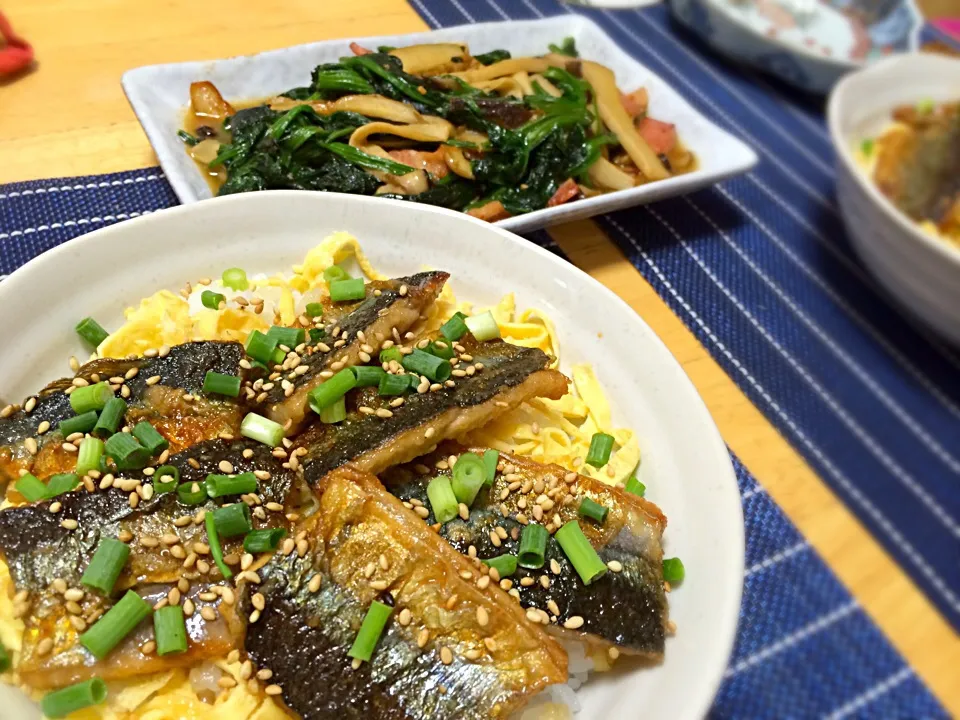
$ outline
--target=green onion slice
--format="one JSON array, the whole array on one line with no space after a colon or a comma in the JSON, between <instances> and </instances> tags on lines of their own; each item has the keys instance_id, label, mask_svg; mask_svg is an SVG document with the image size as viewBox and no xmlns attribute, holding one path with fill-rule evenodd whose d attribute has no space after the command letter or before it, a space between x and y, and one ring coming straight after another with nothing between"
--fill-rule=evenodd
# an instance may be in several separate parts
<instances>
[{"instance_id":1,"label":"green onion slice","mask_svg":"<svg viewBox=\"0 0 960 720\"><path fill-rule=\"evenodd\" d=\"M356 387L378 387L382 378L386 373L383 369L377 366L356 366L349 368L356 380Z\"/></svg>"},{"instance_id":2,"label":"green onion slice","mask_svg":"<svg viewBox=\"0 0 960 720\"><path fill-rule=\"evenodd\" d=\"M465 322L467 316L461 312L457 312L446 322L439 329L440 334L449 341L454 342L458 340L466 334L469 330Z\"/></svg>"},{"instance_id":3,"label":"green onion slice","mask_svg":"<svg viewBox=\"0 0 960 720\"><path fill-rule=\"evenodd\" d=\"M186 628L183 611L181 605L168 605L154 612L154 630L157 656L187 652L187 643Z\"/></svg>"},{"instance_id":4,"label":"green onion slice","mask_svg":"<svg viewBox=\"0 0 960 720\"><path fill-rule=\"evenodd\" d=\"M60 422L59 427L60 432L65 438L77 432L84 433L91 432L95 427L98 421L97 411L91 410L82 414L76 415Z\"/></svg>"},{"instance_id":5,"label":"green onion slice","mask_svg":"<svg viewBox=\"0 0 960 720\"><path fill-rule=\"evenodd\" d=\"M523 527L517 558L519 565L526 568L538 569L544 566L547 542L549 535L546 529L542 525L531 523Z\"/></svg>"},{"instance_id":6,"label":"green onion slice","mask_svg":"<svg viewBox=\"0 0 960 720\"><path fill-rule=\"evenodd\" d=\"M663 572L664 580L668 582L673 586L678 585L684 580L685 574L685 569L683 563L679 558L667 558L662 561Z\"/></svg>"},{"instance_id":7,"label":"green onion slice","mask_svg":"<svg viewBox=\"0 0 960 720\"><path fill-rule=\"evenodd\" d=\"M244 502L238 502L229 505L223 506L213 512L214 522L218 534L225 538L229 538L248 533L252 528L250 508Z\"/></svg>"},{"instance_id":8,"label":"green onion slice","mask_svg":"<svg viewBox=\"0 0 960 720\"><path fill-rule=\"evenodd\" d=\"M0 642L0 673L6 672L11 666L12 662L8 652L2 642Z\"/></svg>"},{"instance_id":9,"label":"green onion slice","mask_svg":"<svg viewBox=\"0 0 960 720\"><path fill-rule=\"evenodd\" d=\"M402 365L407 371L428 377L433 382L443 383L451 377L452 367L449 361L435 356L420 349L415 349L412 353L403 357Z\"/></svg>"},{"instance_id":10,"label":"green onion slice","mask_svg":"<svg viewBox=\"0 0 960 720\"><path fill-rule=\"evenodd\" d=\"M47 693L40 701L40 708L45 717L53 719L64 718L77 711L101 704L106 700L108 693L107 687L104 681L97 676L88 680Z\"/></svg>"},{"instance_id":11,"label":"green onion slice","mask_svg":"<svg viewBox=\"0 0 960 720\"><path fill-rule=\"evenodd\" d=\"M329 291L331 300L335 302L341 302L361 300L365 297L366 289L363 278L349 278L351 279L338 280L334 281L329 284Z\"/></svg>"},{"instance_id":12,"label":"green onion slice","mask_svg":"<svg viewBox=\"0 0 960 720\"><path fill-rule=\"evenodd\" d=\"M220 308L220 304L226 302L226 298L223 294L208 290L204 290L201 294L201 302L203 306L210 309L217 310Z\"/></svg>"},{"instance_id":13,"label":"green onion slice","mask_svg":"<svg viewBox=\"0 0 960 720\"><path fill-rule=\"evenodd\" d=\"M114 398L114 393L107 382L100 382L95 384L74 389L70 395L70 404L76 414L81 415L92 410L100 411L110 399Z\"/></svg>"},{"instance_id":14,"label":"green onion slice","mask_svg":"<svg viewBox=\"0 0 960 720\"><path fill-rule=\"evenodd\" d=\"M604 574L608 569L583 533L577 521L571 520L558 530L554 536L569 560L585 584L589 585Z\"/></svg>"},{"instance_id":15,"label":"green onion slice","mask_svg":"<svg viewBox=\"0 0 960 720\"><path fill-rule=\"evenodd\" d=\"M443 359L448 360L452 359L455 354L453 348L449 343L442 341L431 341L424 350L424 351L430 354Z\"/></svg>"},{"instance_id":16,"label":"green onion slice","mask_svg":"<svg viewBox=\"0 0 960 720\"><path fill-rule=\"evenodd\" d=\"M494 449L488 449L484 452L483 459L485 470L485 486L491 486L496 476L500 453Z\"/></svg>"},{"instance_id":17,"label":"green onion slice","mask_svg":"<svg viewBox=\"0 0 960 720\"><path fill-rule=\"evenodd\" d=\"M152 477L154 490L155 494L161 494L175 490L179 484L180 476L180 471L176 466L170 465L163 465L156 469Z\"/></svg>"},{"instance_id":18,"label":"green onion slice","mask_svg":"<svg viewBox=\"0 0 960 720\"><path fill-rule=\"evenodd\" d=\"M79 642L100 661L131 632L152 612L151 606L133 590L128 590L124 596L92 626L80 636Z\"/></svg>"},{"instance_id":19,"label":"green onion slice","mask_svg":"<svg viewBox=\"0 0 960 720\"><path fill-rule=\"evenodd\" d=\"M223 285L237 291L245 291L249 286L247 276L244 270L235 267L225 270L222 275L222 281Z\"/></svg>"},{"instance_id":20,"label":"green onion slice","mask_svg":"<svg viewBox=\"0 0 960 720\"><path fill-rule=\"evenodd\" d=\"M284 436L284 431L283 426L264 417L251 412L246 415L241 424L241 435L273 447L279 446Z\"/></svg>"},{"instance_id":21,"label":"green onion slice","mask_svg":"<svg viewBox=\"0 0 960 720\"><path fill-rule=\"evenodd\" d=\"M149 422L141 421L133 428L132 433L134 437L138 440L151 455L157 455L161 453L169 447L169 443Z\"/></svg>"},{"instance_id":22,"label":"green onion slice","mask_svg":"<svg viewBox=\"0 0 960 720\"><path fill-rule=\"evenodd\" d=\"M109 333L95 320L91 317L86 317L75 326L76 333L93 348L97 347L108 337Z\"/></svg>"},{"instance_id":23,"label":"green onion slice","mask_svg":"<svg viewBox=\"0 0 960 720\"><path fill-rule=\"evenodd\" d=\"M321 410L319 415L322 423L327 424L335 424L344 421L347 415L345 397L340 397L337 401Z\"/></svg>"},{"instance_id":24,"label":"green onion slice","mask_svg":"<svg viewBox=\"0 0 960 720\"><path fill-rule=\"evenodd\" d=\"M92 470L99 470L100 460L104 453L104 442L96 437L87 436L83 439L79 446L76 470L77 475L84 476Z\"/></svg>"},{"instance_id":25,"label":"green onion slice","mask_svg":"<svg viewBox=\"0 0 960 720\"><path fill-rule=\"evenodd\" d=\"M212 498L217 498L232 495L238 495L256 492L258 485L257 479L253 472L246 472L234 476L215 474L208 474L204 482L207 494Z\"/></svg>"},{"instance_id":26,"label":"green onion slice","mask_svg":"<svg viewBox=\"0 0 960 720\"><path fill-rule=\"evenodd\" d=\"M446 476L439 476L430 481L427 488L428 499L437 522L444 523L458 515L458 502L453 490L450 479Z\"/></svg>"},{"instance_id":27,"label":"green onion slice","mask_svg":"<svg viewBox=\"0 0 960 720\"><path fill-rule=\"evenodd\" d=\"M249 333L245 346L246 355L265 365L271 364L273 360L273 356L278 344L276 336L269 337L258 330L254 330Z\"/></svg>"},{"instance_id":28,"label":"green onion slice","mask_svg":"<svg viewBox=\"0 0 960 720\"><path fill-rule=\"evenodd\" d=\"M483 460L475 454L470 452L464 452L457 459L452 471L452 488L457 501L471 506L479 491L484 485L486 478L487 470Z\"/></svg>"},{"instance_id":29,"label":"green onion slice","mask_svg":"<svg viewBox=\"0 0 960 720\"><path fill-rule=\"evenodd\" d=\"M187 505L199 505L205 503L208 498L207 492L203 485L197 482L190 482L179 485L176 491L180 502Z\"/></svg>"},{"instance_id":30,"label":"green onion slice","mask_svg":"<svg viewBox=\"0 0 960 720\"><path fill-rule=\"evenodd\" d=\"M501 578L507 577L515 573L518 565L518 559L516 555L505 554L496 557L485 559L482 562L491 568L495 569Z\"/></svg>"},{"instance_id":31,"label":"green onion slice","mask_svg":"<svg viewBox=\"0 0 960 720\"><path fill-rule=\"evenodd\" d=\"M323 273L324 278L328 285L333 282L350 279L350 275L341 267L337 265L332 265L325 269Z\"/></svg>"},{"instance_id":32,"label":"green onion slice","mask_svg":"<svg viewBox=\"0 0 960 720\"><path fill-rule=\"evenodd\" d=\"M326 334L324 328L310 328L308 331L309 338L311 343L316 344L323 340Z\"/></svg>"},{"instance_id":33,"label":"green onion slice","mask_svg":"<svg viewBox=\"0 0 960 720\"><path fill-rule=\"evenodd\" d=\"M304 342L306 334L304 329L278 326L273 326L266 332L266 337L271 338L276 338L278 345L282 345L292 350Z\"/></svg>"},{"instance_id":34,"label":"green onion slice","mask_svg":"<svg viewBox=\"0 0 960 720\"><path fill-rule=\"evenodd\" d=\"M615 439L609 434L598 432L592 436L591 441L585 462L597 468L603 467L609 460Z\"/></svg>"},{"instance_id":35,"label":"green onion slice","mask_svg":"<svg viewBox=\"0 0 960 720\"><path fill-rule=\"evenodd\" d=\"M403 355L397 347L391 345L391 347L381 350L379 357L381 364L386 362L395 361L401 364L403 357Z\"/></svg>"},{"instance_id":36,"label":"green onion slice","mask_svg":"<svg viewBox=\"0 0 960 720\"><path fill-rule=\"evenodd\" d=\"M357 385L357 376L350 367L341 370L309 392L308 399L311 409L318 414L325 408L334 403Z\"/></svg>"},{"instance_id":37,"label":"green onion slice","mask_svg":"<svg viewBox=\"0 0 960 720\"><path fill-rule=\"evenodd\" d=\"M48 490L47 486L40 480L29 472L19 477L15 485L16 490L29 502L33 503L46 499Z\"/></svg>"},{"instance_id":38,"label":"green onion slice","mask_svg":"<svg viewBox=\"0 0 960 720\"><path fill-rule=\"evenodd\" d=\"M139 469L144 467L149 463L150 453L131 434L118 432L108 438L105 444L106 454L113 459L119 469Z\"/></svg>"},{"instance_id":39,"label":"green onion slice","mask_svg":"<svg viewBox=\"0 0 960 720\"><path fill-rule=\"evenodd\" d=\"M404 375L395 375L384 372L380 379L378 387L378 394L381 396L392 396L401 395L410 390L410 381L408 376Z\"/></svg>"},{"instance_id":40,"label":"green onion slice","mask_svg":"<svg viewBox=\"0 0 960 720\"><path fill-rule=\"evenodd\" d=\"M603 524L609 512L609 508L594 501L588 497L584 497L581 502L578 508L578 514L582 517L590 518L598 523Z\"/></svg>"},{"instance_id":41,"label":"green onion slice","mask_svg":"<svg viewBox=\"0 0 960 720\"><path fill-rule=\"evenodd\" d=\"M369 608L354 642L347 656L364 661L369 661L386 624L392 613L393 608L381 602L374 600Z\"/></svg>"},{"instance_id":42,"label":"green onion slice","mask_svg":"<svg viewBox=\"0 0 960 720\"><path fill-rule=\"evenodd\" d=\"M324 313L324 309L322 304L317 302L309 302L305 308L305 313L308 318L315 318L322 317Z\"/></svg>"},{"instance_id":43,"label":"green onion slice","mask_svg":"<svg viewBox=\"0 0 960 720\"><path fill-rule=\"evenodd\" d=\"M224 578L228 580L233 577L233 573L225 563L223 559L223 554L215 523L214 513L208 512L205 516L205 526L208 537L208 542L214 561Z\"/></svg>"},{"instance_id":44,"label":"green onion slice","mask_svg":"<svg viewBox=\"0 0 960 720\"><path fill-rule=\"evenodd\" d=\"M207 371L205 375L202 390L204 394L218 394L230 397L238 397L241 385L241 378L237 376L219 373L212 371Z\"/></svg>"},{"instance_id":45,"label":"green onion slice","mask_svg":"<svg viewBox=\"0 0 960 720\"><path fill-rule=\"evenodd\" d=\"M114 397L109 400L104 407L91 432L96 436L105 439L117 432L122 423L128 407L126 402L121 398Z\"/></svg>"},{"instance_id":46,"label":"green onion slice","mask_svg":"<svg viewBox=\"0 0 960 720\"><path fill-rule=\"evenodd\" d=\"M488 311L484 313L466 318L464 322L469 330L476 340L483 342L501 337L500 329L491 311Z\"/></svg>"},{"instance_id":47,"label":"green onion slice","mask_svg":"<svg viewBox=\"0 0 960 720\"><path fill-rule=\"evenodd\" d=\"M78 485L79 481L78 475L74 473L54 474L47 482L47 497L52 498L71 491Z\"/></svg>"},{"instance_id":48,"label":"green onion slice","mask_svg":"<svg viewBox=\"0 0 960 720\"><path fill-rule=\"evenodd\" d=\"M637 476L631 476L628 480L625 486L625 491L636 495L640 497L644 497L646 488L646 486L635 477Z\"/></svg>"},{"instance_id":49,"label":"green onion slice","mask_svg":"<svg viewBox=\"0 0 960 720\"><path fill-rule=\"evenodd\" d=\"M250 531L244 538L243 547L246 552L253 553L270 552L276 550L287 531L282 528L275 528L273 529L265 529Z\"/></svg>"},{"instance_id":50,"label":"green onion slice","mask_svg":"<svg viewBox=\"0 0 960 720\"><path fill-rule=\"evenodd\" d=\"M89 564L83 574L81 580L82 584L100 591L105 595L110 595L126 563L130 553L129 545L112 538L104 538L100 542Z\"/></svg>"}]
</instances>

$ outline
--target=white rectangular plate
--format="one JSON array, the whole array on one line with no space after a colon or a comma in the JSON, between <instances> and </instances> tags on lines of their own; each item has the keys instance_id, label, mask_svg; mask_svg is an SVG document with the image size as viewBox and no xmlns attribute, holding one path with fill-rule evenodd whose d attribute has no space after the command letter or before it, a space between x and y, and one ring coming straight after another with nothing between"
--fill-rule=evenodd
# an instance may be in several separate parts
<instances>
[{"instance_id":1,"label":"white rectangular plate","mask_svg":"<svg viewBox=\"0 0 960 720\"><path fill-rule=\"evenodd\" d=\"M751 148L713 124L690 105L671 86L627 54L591 20L574 14L539 20L466 25L429 32L357 39L363 46L396 45L449 41L466 42L474 52L506 47L515 55L537 55L545 53L548 44L572 35L582 56L601 63L614 70L619 86L628 92L643 85L649 91L652 114L658 119L676 124L680 138L698 156L699 170L651 184L541 210L500 221L499 226L521 233L561 222L579 219L694 191L750 169L758 160ZM177 136L188 103L190 82L211 80L228 100L268 97L293 87L309 84L311 71L317 64L333 62L350 53L347 39L313 43L228 59L147 66L128 71L122 78L123 88L154 149L168 179L181 202L189 203L211 197L210 188Z\"/></svg>"}]
</instances>

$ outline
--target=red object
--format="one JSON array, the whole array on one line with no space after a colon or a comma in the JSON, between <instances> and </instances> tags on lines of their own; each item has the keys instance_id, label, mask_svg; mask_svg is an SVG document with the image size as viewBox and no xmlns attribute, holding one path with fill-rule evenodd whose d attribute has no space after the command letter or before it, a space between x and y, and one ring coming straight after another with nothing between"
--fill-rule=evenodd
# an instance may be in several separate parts
<instances>
[{"instance_id":1,"label":"red object","mask_svg":"<svg viewBox=\"0 0 960 720\"><path fill-rule=\"evenodd\" d=\"M561 184L547 203L547 207L553 207L564 203L577 197L580 193L579 187L573 178L569 178Z\"/></svg>"},{"instance_id":2,"label":"red object","mask_svg":"<svg viewBox=\"0 0 960 720\"><path fill-rule=\"evenodd\" d=\"M677 140L677 136L675 128L673 124L665 123L646 116L638 126L639 133L657 155L669 153L675 145Z\"/></svg>"},{"instance_id":3,"label":"red object","mask_svg":"<svg viewBox=\"0 0 960 720\"><path fill-rule=\"evenodd\" d=\"M354 55L359 56L369 54L374 52L362 46L355 42L351 42L349 46Z\"/></svg>"},{"instance_id":4,"label":"red object","mask_svg":"<svg viewBox=\"0 0 960 720\"><path fill-rule=\"evenodd\" d=\"M0 13L0 35L5 43L0 46L0 75L12 74L27 68L33 61L34 55L32 47L24 40L15 34L9 23L4 16Z\"/></svg>"}]
</instances>

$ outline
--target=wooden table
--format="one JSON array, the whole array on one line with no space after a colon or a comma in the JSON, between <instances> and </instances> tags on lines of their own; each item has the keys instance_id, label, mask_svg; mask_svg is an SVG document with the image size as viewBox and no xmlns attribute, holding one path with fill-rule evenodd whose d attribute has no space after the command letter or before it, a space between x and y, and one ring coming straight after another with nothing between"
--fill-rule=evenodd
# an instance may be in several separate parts
<instances>
[{"instance_id":1,"label":"wooden table","mask_svg":"<svg viewBox=\"0 0 960 720\"><path fill-rule=\"evenodd\" d=\"M111 172L157 165L157 161L119 86L120 75L127 69L145 64L218 58L325 39L419 31L428 27L403 0L323 0L292 0L281 13L255 0L148 0L136 3L113 0L6 0L2 8L18 31L35 45L39 65L33 73L0 87L0 182ZM553 237L576 264L623 297L664 340L703 396L725 439L951 712L960 716L960 638L864 528L749 401L636 270L592 222L577 222L552 230Z\"/></svg>"}]
</instances>

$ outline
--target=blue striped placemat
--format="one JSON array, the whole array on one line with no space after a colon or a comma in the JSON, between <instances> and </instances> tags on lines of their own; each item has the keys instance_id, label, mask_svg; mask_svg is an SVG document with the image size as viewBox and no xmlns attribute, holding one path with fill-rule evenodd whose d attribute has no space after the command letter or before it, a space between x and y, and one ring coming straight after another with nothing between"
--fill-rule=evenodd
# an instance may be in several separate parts
<instances>
[{"instance_id":1,"label":"blue striped placemat","mask_svg":"<svg viewBox=\"0 0 960 720\"><path fill-rule=\"evenodd\" d=\"M911 718L946 718L944 710L794 527L740 463L735 462L746 522L746 576L737 642L728 672L711 714L716 718L857 717ZM99 227L177 204L176 198L158 168L108 175L0 185L0 273L9 273L43 251ZM541 231L529 238L562 256L561 250Z\"/></svg>"}]
</instances>

